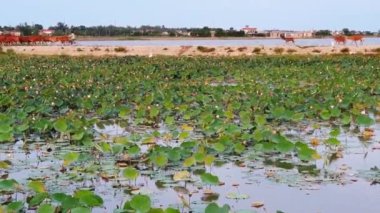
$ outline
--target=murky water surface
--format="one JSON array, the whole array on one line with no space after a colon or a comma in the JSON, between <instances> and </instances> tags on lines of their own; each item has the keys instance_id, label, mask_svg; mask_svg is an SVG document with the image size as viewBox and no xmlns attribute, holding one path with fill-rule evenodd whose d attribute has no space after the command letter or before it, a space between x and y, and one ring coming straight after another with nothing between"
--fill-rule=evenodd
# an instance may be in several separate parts
<instances>
[{"instance_id":1,"label":"murky water surface","mask_svg":"<svg viewBox=\"0 0 380 213\"><path fill-rule=\"evenodd\" d=\"M380 187L377 183L380 179L380 159L380 146L379 142L380 124L373 125L375 136L371 140L365 141L360 140L356 131L352 129L343 129L338 139L343 143L337 152L322 145L318 147L321 159L311 163L299 162L295 156L289 155L272 155L258 154L253 149L243 156L231 156L218 159L214 166L206 169L219 177L223 184L219 186L203 186L196 174L205 169L203 165L192 169L192 182L173 182L172 176L174 172L184 168L170 167L165 170L152 171L144 165L136 164L142 173L135 183L131 183L121 177L120 173L122 169L117 163L122 157L109 154L103 154L93 149L73 146L65 142L47 143L43 141L39 142L27 142L19 141L15 144L0 144L0 160L10 160L13 165L8 172L0 171L0 175L8 174L10 178L14 178L24 186L31 179L42 179L46 184L49 192L59 192L72 193L79 188L91 188L104 199L104 208L97 208L93 212L111 212L116 208L123 205L124 201L131 197L127 186L131 184L139 188L135 193L150 194L156 207L165 207L170 206L182 209L186 212L202 212L209 202L213 201L231 206L234 211L247 210L266 213L280 211L289 212L380 212ZM313 137L328 138L329 126L323 124L317 129L305 125L300 132L297 128L282 127L288 137L294 141L300 140L309 141ZM104 128L95 127L100 139L108 140L114 136L130 136L132 127L124 128L116 124L112 125L107 124ZM79 152L87 154L70 170L62 171L62 156L68 152ZM156 129L133 129L134 132L151 132L156 131L163 133L168 130L162 125ZM257 209L250 206L256 201L264 202L264 207ZM11 196L21 198L26 195L18 193ZM148 146L141 146L142 151L146 151ZM192 138L200 138L197 134L193 133ZM0 201L6 199L6 196L1 196ZM166 145L176 146L174 142ZM339 156L335 156L331 153L339 153ZM189 207L183 204L189 202Z\"/></svg>"}]
</instances>

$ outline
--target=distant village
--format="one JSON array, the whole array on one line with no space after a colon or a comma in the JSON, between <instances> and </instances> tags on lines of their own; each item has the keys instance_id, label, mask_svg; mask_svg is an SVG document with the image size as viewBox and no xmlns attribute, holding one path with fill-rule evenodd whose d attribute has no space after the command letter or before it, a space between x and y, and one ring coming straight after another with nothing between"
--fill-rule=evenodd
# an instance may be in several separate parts
<instances>
[{"instance_id":1,"label":"distant village","mask_svg":"<svg viewBox=\"0 0 380 213\"><path fill-rule=\"evenodd\" d=\"M109 25L111 26L95 26L87 27L82 25L80 26L69 26L61 22L54 26L51 26L45 29L42 25L38 24L29 25L26 23L14 27L10 26L0 26L0 35L25 35L42 35L46 36L61 35L72 33L79 36L105 36L109 37L116 36L140 36L163 37L226 37L246 37L269 38L280 38L281 35L285 35L285 37L301 38L313 38L324 37L334 35L350 35L359 34L367 36L379 36L380 32L362 31L349 30L348 27L338 31L324 30L307 30L303 31L285 30L274 29L270 30L263 30L247 25L239 29L230 28L228 29L203 27L204 28L168 28L164 26L156 26L124 27Z\"/></svg>"}]
</instances>

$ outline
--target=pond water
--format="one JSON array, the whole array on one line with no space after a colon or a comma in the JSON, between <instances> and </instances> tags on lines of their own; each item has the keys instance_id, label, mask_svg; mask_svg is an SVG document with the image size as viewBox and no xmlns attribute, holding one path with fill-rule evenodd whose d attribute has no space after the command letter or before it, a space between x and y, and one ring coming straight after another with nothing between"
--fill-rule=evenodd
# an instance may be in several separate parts
<instances>
[{"instance_id":1,"label":"pond water","mask_svg":"<svg viewBox=\"0 0 380 213\"><path fill-rule=\"evenodd\" d=\"M284 45L284 41L280 39L228 39L224 40L216 39L209 39L205 40L197 39L192 40L142 40L102 41L78 41L76 44L80 46L273 46ZM330 37L325 39L296 39L296 45L305 46L331 46L333 41ZM364 45L380 45L380 38L365 38ZM356 45L348 41L347 45L351 46Z\"/></svg>"},{"instance_id":2,"label":"pond water","mask_svg":"<svg viewBox=\"0 0 380 213\"><path fill-rule=\"evenodd\" d=\"M222 184L218 186L205 186L201 184L196 174L205 170L204 166L197 166L193 168L191 181L185 183L184 181L176 182L172 180L173 173L185 169L177 167L169 167L164 170L153 170L139 163L134 165L141 171L141 175L133 184L121 177L122 166L116 162L122 157L99 152L93 149L71 145L65 142L27 142L19 141L14 144L0 144L0 160L9 160L14 165L6 172L0 171L0 175L8 175L24 185L31 179L42 179L50 192L59 192L72 193L79 188L87 188L92 189L104 199L104 207L94 209L94 212L111 212L116 208L121 206L129 197L127 185L131 184L136 187L135 193L143 193L151 195L155 207L165 207L170 206L181 209L185 212L202 212L210 201L214 201L220 204L228 204L234 211L245 210L264 213L280 211L285 212L378 212L380 208L379 198L380 198L378 181L380 181L380 163L380 143L374 139L366 141L360 140L355 129L343 129L338 139L343 143L339 149L340 157L334 159L331 154L336 152L321 144L317 149L322 159L309 163L303 163L298 161L291 155L258 154L253 149L242 156L231 156L217 159L214 166L206 170L218 176ZM307 125L302 132L295 128L283 127L285 135L294 141L301 139L307 141L316 136L320 138L328 137L330 129L327 124L322 124L318 129ZM115 124L95 128L102 140L107 140L111 137L131 134L128 129ZM84 158L69 170L62 170L62 155L69 152L79 152L85 154ZM140 129L147 132L158 131L165 134L166 127L162 125L157 129ZM371 127L376 135L380 135L380 123ZM264 206L256 209L250 206L256 201L263 202ZM17 199L27 196L21 192L11 196ZM1 196L0 201L4 200L7 196ZM192 133L195 138L200 137Z\"/></svg>"}]
</instances>

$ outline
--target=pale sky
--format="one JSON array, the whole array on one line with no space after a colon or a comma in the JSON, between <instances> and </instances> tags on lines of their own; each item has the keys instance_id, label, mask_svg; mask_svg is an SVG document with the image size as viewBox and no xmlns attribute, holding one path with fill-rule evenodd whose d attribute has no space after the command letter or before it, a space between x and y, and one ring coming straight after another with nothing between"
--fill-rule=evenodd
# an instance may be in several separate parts
<instances>
[{"instance_id":1,"label":"pale sky","mask_svg":"<svg viewBox=\"0 0 380 213\"><path fill-rule=\"evenodd\" d=\"M246 25L257 27L261 29L289 29L300 30L323 29L339 30L345 27L356 30L380 31L380 0L249 0L17 0L1 1L0 25L15 25L26 22L30 24L37 23L42 24L46 27L61 21L69 25L84 25L88 26L101 25L135 26L146 25L164 25L168 27L201 27L205 26L226 28L233 27L238 29Z\"/></svg>"}]
</instances>

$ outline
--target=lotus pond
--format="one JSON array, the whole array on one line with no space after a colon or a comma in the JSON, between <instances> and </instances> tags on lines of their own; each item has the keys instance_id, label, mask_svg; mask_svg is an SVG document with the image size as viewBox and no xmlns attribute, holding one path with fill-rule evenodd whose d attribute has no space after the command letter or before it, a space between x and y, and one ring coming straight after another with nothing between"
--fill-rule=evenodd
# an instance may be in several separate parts
<instances>
[{"instance_id":1,"label":"lotus pond","mask_svg":"<svg viewBox=\"0 0 380 213\"><path fill-rule=\"evenodd\" d=\"M1 54L0 61L0 212L36 212L40 213L61 212L81 213L90 212L163 212L167 213L184 212L226 213L233 212L379 212L380 154L380 119L380 61L378 56L279 56L246 58L137 57L109 58L39 57L31 57Z\"/></svg>"}]
</instances>

